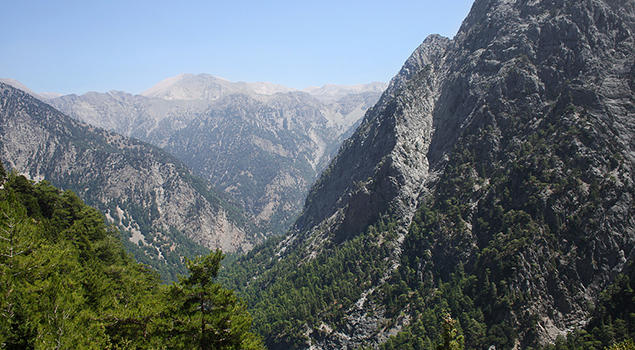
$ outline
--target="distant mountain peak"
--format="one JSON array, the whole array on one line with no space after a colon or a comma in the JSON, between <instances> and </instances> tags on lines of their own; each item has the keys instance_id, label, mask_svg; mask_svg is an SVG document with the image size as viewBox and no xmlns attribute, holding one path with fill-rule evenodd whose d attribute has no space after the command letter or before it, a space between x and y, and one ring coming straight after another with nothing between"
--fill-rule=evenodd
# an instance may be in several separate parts
<instances>
[{"instance_id":1,"label":"distant mountain peak","mask_svg":"<svg viewBox=\"0 0 635 350\"><path fill-rule=\"evenodd\" d=\"M329 84L323 85L322 87L312 86L304 89L301 91L308 93L316 98L326 102L335 101L349 94L358 94L370 92L373 93L380 93L384 91L388 85L388 84L381 82L373 82L368 84L345 85Z\"/></svg>"},{"instance_id":2,"label":"distant mountain peak","mask_svg":"<svg viewBox=\"0 0 635 350\"><path fill-rule=\"evenodd\" d=\"M46 100L52 97L49 97L56 94L54 93L49 93L39 94L33 91L20 82L14 79L10 78L0 78L0 82L7 84L13 87L25 92L34 97L40 100Z\"/></svg>"},{"instance_id":3,"label":"distant mountain peak","mask_svg":"<svg viewBox=\"0 0 635 350\"><path fill-rule=\"evenodd\" d=\"M151 98L160 98L168 100L215 100L233 93L241 93L267 95L296 91L295 89L286 87L282 85L265 82L230 82L229 80L203 73L197 75L184 73L177 76L163 80L140 95Z\"/></svg>"},{"instance_id":4,"label":"distant mountain peak","mask_svg":"<svg viewBox=\"0 0 635 350\"><path fill-rule=\"evenodd\" d=\"M224 79L205 74L196 75L187 73L183 73L174 77L168 78L158 83L141 94L143 96L151 98L160 98L168 100L214 100L226 95L229 88L230 82Z\"/></svg>"},{"instance_id":5,"label":"distant mountain peak","mask_svg":"<svg viewBox=\"0 0 635 350\"><path fill-rule=\"evenodd\" d=\"M234 82L204 73L196 75L187 73L183 73L171 78L167 78L140 94L150 98L160 98L168 100L215 100L233 93L244 93L252 95L270 95L300 91L307 93L312 96L326 102L335 101L347 95L371 92L380 93L386 88L387 84L382 82L375 82L368 84L346 85L327 84L321 87L313 86L300 90L269 82Z\"/></svg>"},{"instance_id":6,"label":"distant mountain peak","mask_svg":"<svg viewBox=\"0 0 635 350\"><path fill-rule=\"evenodd\" d=\"M37 94L39 95L46 99L50 99L57 98L63 96L63 94L54 92L44 92Z\"/></svg>"}]
</instances>

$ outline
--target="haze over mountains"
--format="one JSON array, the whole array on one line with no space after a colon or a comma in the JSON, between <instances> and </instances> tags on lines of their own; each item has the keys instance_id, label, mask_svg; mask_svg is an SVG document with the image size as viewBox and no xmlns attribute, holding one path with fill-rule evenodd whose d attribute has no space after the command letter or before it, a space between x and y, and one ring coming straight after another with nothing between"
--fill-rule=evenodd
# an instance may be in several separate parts
<instances>
[{"instance_id":1,"label":"haze over mountains","mask_svg":"<svg viewBox=\"0 0 635 350\"><path fill-rule=\"evenodd\" d=\"M19 94L6 87L6 106L4 110L3 159L8 169L15 169L33 179L47 179L56 186L77 191L87 203L100 209L130 237L123 241L136 258L160 270L165 278L176 279L176 273L185 270L181 260L170 256L177 253L181 256L203 252L194 242L208 248L220 247L226 252L245 252L268 235L283 233L299 213L307 190L344 138L378 97L385 85L380 83L355 86L328 86L310 89L318 99L307 93L268 83L234 83L208 75L183 74L164 81L136 96L124 92L94 93L46 98L13 79L1 80L27 93ZM213 188L194 178L180 162L146 144L135 142L128 135L160 146L190 166L200 176L212 183ZM97 152L96 161L77 160L71 148L66 155L61 149L79 144L80 153ZM90 125L77 124L52 109L41 111L39 99ZM61 135L51 136L53 118L59 125L69 125ZM165 161L180 170L174 174L163 173ZM117 148L128 143L138 144L131 159L128 148ZM33 133L31 138L13 128L20 125ZM176 184L184 180L192 187L185 191ZM105 138L101 128L118 132ZM43 120L40 115L53 115ZM145 160L138 164L137 157Z\"/></svg>"},{"instance_id":2,"label":"haze over mountains","mask_svg":"<svg viewBox=\"0 0 635 350\"><path fill-rule=\"evenodd\" d=\"M343 139L349 135L366 110L378 99L387 84L380 83L352 86L328 85L320 88L314 87L301 91L270 83L235 83L205 74L183 74L163 81L136 96L124 92L88 93L81 96L69 95L45 101L73 118L128 136L137 138L163 148L189 165L197 174L238 199L260 224L267 226L275 233L283 233L299 213L307 190L330 159Z\"/></svg>"}]
</instances>

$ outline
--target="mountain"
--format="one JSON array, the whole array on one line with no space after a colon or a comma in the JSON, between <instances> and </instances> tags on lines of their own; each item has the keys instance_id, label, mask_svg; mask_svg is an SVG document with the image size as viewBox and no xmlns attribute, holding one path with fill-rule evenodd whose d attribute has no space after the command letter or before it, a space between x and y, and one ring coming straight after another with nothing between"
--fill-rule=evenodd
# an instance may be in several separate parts
<instances>
[{"instance_id":1,"label":"mountain","mask_svg":"<svg viewBox=\"0 0 635 350\"><path fill-rule=\"evenodd\" d=\"M42 100L46 100L47 98L31 90L23 84L20 82L14 79L8 78L0 78L0 83L3 83L12 86L25 92L38 99ZM51 93L44 93L49 95L50 96Z\"/></svg>"},{"instance_id":2,"label":"mountain","mask_svg":"<svg viewBox=\"0 0 635 350\"><path fill-rule=\"evenodd\" d=\"M467 348L496 349L538 348L562 335L585 326L595 307L606 300L605 290L619 276L635 276L630 266L635 258L635 41L635 3L621 0L477 0L454 39L430 35L408 59L375 106L369 109L355 133L346 142L309 192L303 211L287 236L260 245L230 267L228 279L250 304L257 331L264 336L270 349L405 348L432 349L440 340L446 314L456 319ZM588 339L599 328L604 337L582 348L601 348L635 331L627 314L613 325L586 330ZM628 297L620 308L632 310Z\"/></svg>"},{"instance_id":3,"label":"mountain","mask_svg":"<svg viewBox=\"0 0 635 350\"><path fill-rule=\"evenodd\" d=\"M92 125L101 127L126 136L148 141L151 136L161 146L165 143L165 139L174 131L186 124L191 119L203 113L208 107L208 102L183 100L171 101L160 99L152 99L138 95L134 95L121 91L111 91L106 93L89 92L80 96L74 95L67 95L47 101L50 105L76 119Z\"/></svg>"},{"instance_id":4,"label":"mountain","mask_svg":"<svg viewBox=\"0 0 635 350\"><path fill-rule=\"evenodd\" d=\"M316 99L304 93L297 92L256 97L243 94L233 94L222 99L187 126L173 133L164 149L191 166L197 173L206 178L218 188L230 193L244 204L245 208L262 222L268 222L275 232L283 233L297 216L309 188L346 135L349 127L353 125L375 99L374 94L350 96L326 107Z\"/></svg>"},{"instance_id":5,"label":"mountain","mask_svg":"<svg viewBox=\"0 0 635 350\"><path fill-rule=\"evenodd\" d=\"M368 84L361 84L349 86L350 85L344 85L328 84L321 87L312 86L301 91L308 93L321 101L330 102L339 100L349 95L353 95L365 93L377 93L381 94L387 87L385 83L376 82Z\"/></svg>"},{"instance_id":6,"label":"mountain","mask_svg":"<svg viewBox=\"0 0 635 350\"><path fill-rule=\"evenodd\" d=\"M343 139L349 136L368 108L375 103L386 86L382 83L350 86L328 85L321 88L314 87L301 91L270 83L235 83L205 74L183 74L163 81L137 96L117 91L105 93L88 93L81 96L71 95L47 100L48 103L74 118L124 135L137 138L163 148L190 166L196 174L209 181L217 188L235 197L267 232L284 233L300 212L304 198L309 188L336 152Z\"/></svg>"},{"instance_id":7,"label":"mountain","mask_svg":"<svg viewBox=\"0 0 635 350\"><path fill-rule=\"evenodd\" d=\"M222 78L216 77L206 74L192 75L194 74L181 74L175 77L166 79L140 94L149 98L159 98L169 100L207 100L212 101L227 95L239 92L269 95L294 91L294 89L285 87L281 85L263 82L255 83L248 83L244 82L234 83Z\"/></svg>"},{"instance_id":8,"label":"mountain","mask_svg":"<svg viewBox=\"0 0 635 350\"><path fill-rule=\"evenodd\" d=\"M261 95L274 95L280 93L298 92L298 90L281 85L265 82L231 82L225 79L205 74L196 75L184 73L172 78L166 79L140 94L149 98L159 98L169 100L205 100L212 101L234 93L243 93ZM370 84L344 85L328 84L321 87L313 86L300 90L325 102L333 102L350 95L365 93L382 93L386 87L386 83L375 82Z\"/></svg>"},{"instance_id":9,"label":"mountain","mask_svg":"<svg viewBox=\"0 0 635 350\"><path fill-rule=\"evenodd\" d=\"M140 261L150 263L162 272L164 278L175 279L177 272L183 272L182 257L205 251L198 244L208 248L221 248L227 252L246 252L261 239L254 230L253 223L226 195L218 192L192 173L185 165L166 152L154 146L76 121L29 95L8 85L0 83L0 156L7 169L13 169L33 180L46 180L65 190L73 190L86 202L102 211L108 220L124 232L124 242Z\"/></svg>"}]
</instances>

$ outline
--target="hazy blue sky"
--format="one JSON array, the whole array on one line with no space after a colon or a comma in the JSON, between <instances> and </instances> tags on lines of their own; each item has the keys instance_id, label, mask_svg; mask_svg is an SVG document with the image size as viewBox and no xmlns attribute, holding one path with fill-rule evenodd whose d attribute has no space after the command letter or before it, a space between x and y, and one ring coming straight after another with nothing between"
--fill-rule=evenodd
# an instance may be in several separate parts
<instances>
[{"instance_id":1,"label":"hazy blue sky","mask_svg":"<svg viewBox=\"0 0 635 350\"><path fill-rule=\"evenodd\" d=\"M474 0L363 0L321 0L317 1L287 0L251 1L243 0L183 0L179 1L93 0L89 1L43 0L0 0L0 77L16 79L37 92L82 93L93 91L121 90L137 94L164 79L183 73L206 73L234 81L267 81L301 89L311 85L368 83L374 81L388 82L415 48L430 34L436 33L450 37L454 36Z\"/></svg>"}]
</instances>

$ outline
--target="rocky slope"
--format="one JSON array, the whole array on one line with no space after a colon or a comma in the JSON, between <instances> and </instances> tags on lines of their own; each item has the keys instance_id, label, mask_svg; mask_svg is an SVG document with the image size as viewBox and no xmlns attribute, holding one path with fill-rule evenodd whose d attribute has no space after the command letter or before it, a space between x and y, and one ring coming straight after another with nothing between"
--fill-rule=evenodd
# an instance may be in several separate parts
<instances>
[{"instance_id":1,"label":"rocky slope","mask_svg":"<svg viewBox=\"0 0 635 350\"><path fill-rule=\"evenodd\" d=\"M327 85L321 88L314 87L301 91L269 83L235 83L205 74L183 74L159 83L141 94L136 96L122 92L90 93L80 96L70 95L46 101L76 119L160 146L186 163L200 176L210 181L213 185L237 198L260 223L278 234L284 232L296 217L308 189L336 151L342 140L350 134L367 109L375 103L386 85L382 83L352 86Z\"/></svg>"},{"instance_id":2,"label":"rocky slope","mask_svg":"<svg viewBox=\"0 0 635 350\"><path fill-rule=\"evenodd\" d=\"M323 103L304 93L297 92L256 97L245 94L233 94L224 98L208 109L206 113L172 135L164 149L190 165L193 169L210 180L217 187L231 194L245 205L248 212L252 213L262 222L270 222L275 232L283 233L297 216L309 188L339 145L352 123L356 122L375 98L375 94L350 96L326 108ZM329 120L325 116L339 115L340 120ZM346 109L346 115L339 113Z\"/></svg>"},{"instance_id":3,"label":"rocky slope","mask_svg":"<svg viewBox=\"0 0 635 350\"><path fill-rule=\"evenodd\" d=\"M129 233L129 241L142 246L152 259L180 263L181 256L173 256L172 252L185 253L179 245L186 237L208 248L220 247L227 252L246 252L260 239L254 236L249 219L206 183L193 175L189 169L176 159L157 147L76 121L25 93L10 86L0 83L0 156L7 169L13 169L35 180L47 180L59 188L74 190L82 199L103 211L109 220Z\"/></svg>"},{"instance_id":4,"label":"rocky slope","mask_svg":"<svg viewBox=\"0 0 635 350\"><path fill-rule=\"evenodd\" d=\"M290 235L269 249L280 258L277 262L261 260L258 249L237 265L257 277L237 288L261 295L248 297L260 321L275 324L261 328L271 346L320 349L354 348L365 344L375 346L402 330L404 342L434 338L424 315L440 305L432 303L449 288L456 298L444 299L446 310L458 314L470 347L522 348L554 340L557 335L583 325L600 292L635 258L634 182L635 150L635 42L635 6L632 1L612 0L477 0L454 39L431 35L409 58L376 105L370 109L354 135L347 141L312 189ZM337 264L345 271L337 283L351 291L340 296L310 286L328 284L329 274L302 276L288 272L289 266L321 266L330 256L361 247L384 255L375 257L361 253ZM285 305L285 300L296 298L291 305L315 305L315 311L297 309L288 314L289 324L277 323L268 304ZM276 296L284 282L296 287L295 291ZM367 265L384 267L383 276Z\"/></svg>"}]
</instances>

